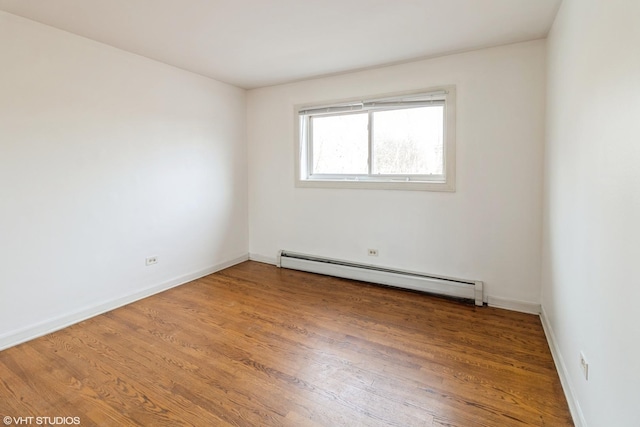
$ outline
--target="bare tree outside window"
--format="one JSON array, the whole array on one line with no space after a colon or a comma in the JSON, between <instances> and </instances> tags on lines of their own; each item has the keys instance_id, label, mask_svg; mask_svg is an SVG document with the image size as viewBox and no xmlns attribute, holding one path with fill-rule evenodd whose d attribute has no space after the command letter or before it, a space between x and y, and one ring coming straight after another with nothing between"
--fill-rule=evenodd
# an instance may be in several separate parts
<instances>
[{"instance_id":1,"label":"bare tree outside window","mask_svg":"<svg viewBox=\"0 0 640 427\"><path fill-rule=\"evenodd\" d=\"M443 106L374 112L373 117L373 163L372 174L426 175L443 174Z\"/></svg>"}]
</instances>

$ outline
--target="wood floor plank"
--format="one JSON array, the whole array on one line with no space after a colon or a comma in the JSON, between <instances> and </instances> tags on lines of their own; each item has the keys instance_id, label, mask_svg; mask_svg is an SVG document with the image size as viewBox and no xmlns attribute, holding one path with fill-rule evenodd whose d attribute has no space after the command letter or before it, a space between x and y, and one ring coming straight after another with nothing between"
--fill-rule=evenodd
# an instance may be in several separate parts
<instances>
[{"instance_id":1,"label":"wood floor plank","mask_svg":"<svg viewBox=\"0 0 640 427\"><path fill-rule=\"evenodd\" d=\"M21 345L0 352L0 416L79 416L83 426L99 425L342 426L573 426L538 316L466 304L413 292L278 268L255 262L246 262Z\"/></svg>"}]
</instances>

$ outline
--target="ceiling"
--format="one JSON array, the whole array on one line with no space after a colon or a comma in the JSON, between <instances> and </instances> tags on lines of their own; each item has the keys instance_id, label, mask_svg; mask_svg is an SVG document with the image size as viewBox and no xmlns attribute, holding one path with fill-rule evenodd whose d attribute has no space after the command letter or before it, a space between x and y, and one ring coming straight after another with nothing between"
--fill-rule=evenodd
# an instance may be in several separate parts
<instances>
[{"instance_id":1,"label":"ceiling","mask_svg":"<svg viewBox=\"0 0 640 427\"><path fill-rule=\"evenodd\" d=\"M561 0L0 0L0 9L131 52L247 89L452 53L541 38L547 36Z\"/></svg>"}]
</instances>

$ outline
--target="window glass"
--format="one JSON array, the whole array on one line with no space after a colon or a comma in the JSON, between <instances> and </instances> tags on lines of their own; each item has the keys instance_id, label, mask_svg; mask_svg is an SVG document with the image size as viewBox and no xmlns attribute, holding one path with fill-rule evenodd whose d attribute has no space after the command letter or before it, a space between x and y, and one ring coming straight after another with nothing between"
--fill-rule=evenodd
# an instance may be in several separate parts
<instances>
[{"instance_id":1,"label":"window glass","mask_svg":"<svg viewBox=\"0 0 640 427\"><path fill-rule=\"evenodd\" d=\"M373 162L372 169L372 174L409 175L441 175L443 171L444 160L443 143L443 105L433 107L409 108L387 111L373 112L372 117Z\"/></svg>"},{"instance_id":2,"label":"window glass","mask_svg":"<svg viewBox=\"0 0 640 427\"><path fill-rule=\"evenodd\" d=\"M312 174L368 174L368 114L364 113L358 114L344 114L332 116L324 116L314 117L311 125L312 133L313 163Z\"/></svg>"}]
</instances>

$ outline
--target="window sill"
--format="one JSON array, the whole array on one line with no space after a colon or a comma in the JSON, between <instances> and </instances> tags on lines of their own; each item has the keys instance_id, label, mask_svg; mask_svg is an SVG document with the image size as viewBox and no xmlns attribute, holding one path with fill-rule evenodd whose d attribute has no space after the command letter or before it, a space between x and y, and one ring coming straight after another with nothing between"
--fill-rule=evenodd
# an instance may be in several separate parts
<instances>
[{"instance_id":1,"label":"window sill","mask_svg":"<svg viewBox=\"0 0 640 427\"><path fill-rule=\"evenodd\" d=\"M341 180L333 179L329 180L311 179L306 180L296 179L296 187L307 188L353 189L388 190L419 191L450 192L455 192L455 184L451 182L447 183L443 182L413 181L369 180L365 181L349 180Z\"/></svg>"}]
</instances>

